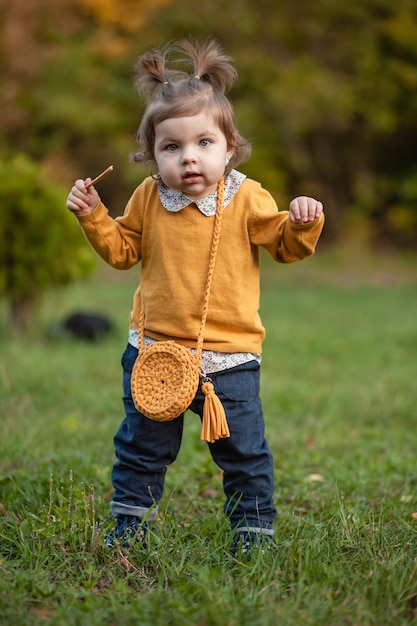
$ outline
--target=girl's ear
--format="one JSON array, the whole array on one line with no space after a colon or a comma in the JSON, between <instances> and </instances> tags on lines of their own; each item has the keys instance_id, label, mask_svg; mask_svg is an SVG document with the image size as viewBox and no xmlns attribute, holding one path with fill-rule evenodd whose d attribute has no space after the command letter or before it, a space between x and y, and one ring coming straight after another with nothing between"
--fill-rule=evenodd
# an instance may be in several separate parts
<instances>
[{"instance_id":1,"label":"girl's ear","mask_svg":"<svg viewBox=\"0 0 417 626\"><path fill-rule=\"evenodd\" d=\"M227 152L226 153L226 166L227 166L231 159L234 153L234 148L229 148Z\"/></svg>"}]
</instances>

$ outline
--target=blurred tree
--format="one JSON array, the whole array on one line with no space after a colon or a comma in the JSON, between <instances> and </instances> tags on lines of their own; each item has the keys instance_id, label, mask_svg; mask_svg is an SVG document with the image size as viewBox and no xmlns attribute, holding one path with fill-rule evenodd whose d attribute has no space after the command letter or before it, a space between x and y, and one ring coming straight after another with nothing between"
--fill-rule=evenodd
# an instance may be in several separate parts
<instances>
[{"instance_id":1,"label":"blurred tree","mask_svg":"<svg viewBox=\"0 0 417 626\"><path fill-rule=\"evenodd\" d=\"M17 155L3 162L0 171L0 295L5 299L9 306L12 325L23 330L28 328L35 312L46 290L52 287L66 284L91 272L95 266L93 254L85 243L81 230L72 215L64 210L66 194L60 187L48 180L41 168L35 163L23 155Z\"/></svg>"},{"instance_id":2,"label":"blurred tree","mask_svg":"<svg viewBox=\"0 0 417 626\"><path fill-rule=\"evenodd\" d=\"M314 195L324 200L327 216L325 234L333 239L351 214L360 214L370 221L374 236L399 245L415 246L417 241L417 140L417 3L413 0L354 0L346 4L336 0L298 0L294 2L274 2L270 0L241 0L237 2L222 0L200 0L197 12L192 10L192 0L177 0L174 12L159 17L160 31L168 38L185 36L190 32L205 36L215 35L236 60L241 77L232 95L242 130L254 143L254 155L244 170L263 182L279 200L301 193Z\"/></svg>"},{"instance_id":3,"label":"blurred tree","mask_svg":"<svg viewBox=\"0 0 417 626\"><path fill-rule=\"evenodd\" d=\"M352 214L370 221L373 234L402 246L417 244L417 157L414 149L417 139L417 5L414 0L353 0L348 4L335 0L299 0L287 3L270 0L199 0L198 6L191 0L87 0L37 0L36 4L21 0L0 0L0 14L5 32L0 58L2 107L0 151L23 150L48 165L53 178L69 185L75 177L95 174L113 162L116 173L104 180L100 191L104 200L119 212L135 184L146 172L127 166L128 153L135 148L134 137L142 107L133 89L131 68L137 55L160 42L187 36L216 37L235 60L241 77L231 94L242 133L254 142L254 155L244 170L269 188L284 209L290 196L304 192L324 199L327 217L325 233L332 241Z\"/></svg>"},{"instance_id":4,"label":"blurred tree","mask_svg":"<svg viewBox=\"0 0 417 626\"><path fill-rule=\"evenodd\" d=\"M53 179L68 186L78 176L94 175L111 163L115 164L115 175L103 182L101 189L104 199L124 203L127 187L144 174L126 166L129 152L134 148L134 134L139 122L139 103L132 84L131 68L137 53L137 39L145 40L148 17L171 0L59 0L37 0L36 4L21 0L0 0L0 16L5 34L0 43L0 55L2 115L0 119L0 153L9 154L16 150L25 152L46 165Z\"/></svg>"}]
</instances>

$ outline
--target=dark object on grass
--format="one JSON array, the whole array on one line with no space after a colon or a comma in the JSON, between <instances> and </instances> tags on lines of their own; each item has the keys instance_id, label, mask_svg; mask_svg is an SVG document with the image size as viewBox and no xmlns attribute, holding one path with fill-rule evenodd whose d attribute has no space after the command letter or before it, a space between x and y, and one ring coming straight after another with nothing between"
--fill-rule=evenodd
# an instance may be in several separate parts
<instances>
[{"instance_id":1,"label":"dark object on grass","mask_svg":"<svg viewBox=\"0 0 417 626\"><path fill-rule=\"evenodd\" d=\"M76 337L93 341L97 341L109 333L112 329L112 325L109 319L105 316L94 313L78 312L74 312L66 318L64 325L65 329Z\"/></svg>"},{"instance_id":2,"label":"dark object on grass","mask_svg":"<svg viewBox=\"0 0 417 626\"><path fill-rule=\"evenodd\" d=\"M55 325L51 330L50 335L57 337L60 335L70 335L74 337L94 342L98 341L111 332L113 328L111 321L105 316L95 313L78 311L72 313L61 322Z\"/></svg>"}]
</instances>

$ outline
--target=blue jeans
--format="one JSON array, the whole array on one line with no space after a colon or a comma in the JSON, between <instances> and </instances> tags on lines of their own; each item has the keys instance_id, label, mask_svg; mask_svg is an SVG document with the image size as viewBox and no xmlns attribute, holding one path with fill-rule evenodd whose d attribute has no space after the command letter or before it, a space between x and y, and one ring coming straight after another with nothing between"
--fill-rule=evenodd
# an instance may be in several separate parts
<instances>
[{"instance_id":1,"label":"blue jeans","mask_svg":"<svg viewBox=\"0 0 417 626\"><path fill-rule=\"evenodd\" d=\"M264 435L264 422L259 392L260 367L256 360L224 371L210 374L216 392L224 407L231 436L208 444L213 460L223 471L223 485L226 498L224 509L233 529L246 528L257 530L269 534L273 534L272 525L276 512L273 503L273 459ZM113 514L137 515L151 520L156 517L157 505L162 496L167 467L176 459L180 448L183 430L184 414L169 422L159 422L148 419L136 410L131 396L130 383L132 369L139 351L129 343L122 357L125 417L114 439L117 461L113 467L112 478L114 490L111 506ZM202 418L204 395L200 387L189 409Z\"/></svg>"}]
</instances>

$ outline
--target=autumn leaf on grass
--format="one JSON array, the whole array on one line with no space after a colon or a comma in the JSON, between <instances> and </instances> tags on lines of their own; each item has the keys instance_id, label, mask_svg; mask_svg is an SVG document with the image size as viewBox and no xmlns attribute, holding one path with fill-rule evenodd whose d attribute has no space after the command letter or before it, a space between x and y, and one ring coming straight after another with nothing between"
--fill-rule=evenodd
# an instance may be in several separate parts
<instances>
[{"instance_id":1,"label":"autumn leaf on grass","mask_svg":"<svg viewBox=\"0 0 417 626\"><path fill-rule=\"evenodd\" d=\"M320 474L316 473L312 473L307 476L307 480L310 482L325 482L325 478Z\"/></svg>"}]
</instances>

